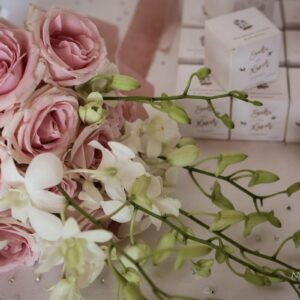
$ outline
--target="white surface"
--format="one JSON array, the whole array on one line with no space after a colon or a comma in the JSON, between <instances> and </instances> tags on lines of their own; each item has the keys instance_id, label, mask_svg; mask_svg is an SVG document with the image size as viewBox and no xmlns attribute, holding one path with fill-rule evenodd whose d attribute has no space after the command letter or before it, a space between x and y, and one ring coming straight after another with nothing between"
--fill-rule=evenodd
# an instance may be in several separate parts
<instances>
[{"instance_id":1,"label":"white surface","mask_svg":"<svg viewBox=\"0 0 300 300\"><path fill-rule=\"evenodd\" d=\"M231 274L225 266L214 265L213 276L208 279L198 279L193 276L190 268L185 269L178 273L173 272L171 260L169 264L164 264L160 267L150 270L151 275L161 287L175 293L185 291L192 296L202 298L210 297L207 293L208 286L216 290L216 299L223 300L284 300L297 300L296 296L287 285L277 285L272 288L258 288L247 283ZM271 192L279 190L300 179L300 145L288 145L275 143L200 141L202 156L211 155L224 151L243 151L250 156L249 160L240 166L271 170L280 174L282 182L270 186L266 192ZM270 254L279 243L274 239L278 236L280 240L300 228L299 212L300 208L299 194L289 199L281 197L271 200L267 203L266 210L274 209L276 214L281 218L283 227L279 230L267 225L256 228L253 235L246 240L241 236L241 226L236 226L229 233L242 243ZM32 269L25 269L0 275L0 300L47 300L47 290L59 275L59 270L44 275L41 280L37 281ZM98 16L106 20L121 24L122 32L126 29L135 0L85 1L80 2L68 0L60 1L54 0L50 2L62 5ZM157 53L154 64L150 71L149 77L156 85L158 95L162 90L173 94L175 87L177 50L175 46L170 53ZM190 210L209 210L214 209L204 197L200 196L192 185L185 173L180 178L176 196L183 201L183 206ZM84 291L87 300L115 300L116 288L108 272L104 271L92 286ZM0 4L9 7L10 16L16 21L22 22L27 1L11 0L0 0ZM246 198L226 187L223 192L229 197L233 199L236 206L249 212L253 210L250 199ZM300 254L289 244L281 257L289 263L300 266ZM147 240L153 240L155 231L151 230L144 235ZM201 178L202 185L207 186L211 181L206 178ZM197 230L201 236L206 236L206 232ZM291 211L285 210L288 205L292 207ZM34 1L45 4L46 0ZM154 300L153 296L149 296L148 300ZM12 278L16 280L8 282ZM104 278L104 284L100 281ZM262 239L260 243L258 236Z\"/></svg>"}]
</instances>

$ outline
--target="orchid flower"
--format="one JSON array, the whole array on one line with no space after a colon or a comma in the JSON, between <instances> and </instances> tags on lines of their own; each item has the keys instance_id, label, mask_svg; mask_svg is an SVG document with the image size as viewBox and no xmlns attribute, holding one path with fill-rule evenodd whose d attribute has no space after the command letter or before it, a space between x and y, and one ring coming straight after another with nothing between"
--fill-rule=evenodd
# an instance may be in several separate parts
<instances>
[{"instance_id":1,"label":"orchid flower","mask_svg":"<svg viewBox=\"0 0 300 300\"><path fill-rule=\"evenodd\" d=\"M1 169L2 179L8 187L6 193L0 200L0 211L11 209L12 216L25 224L29 221L36 233L46 240L55 240L60 234L62 227L61 220L51 213L59 213L62 209L64 205L64 200L63 196L54 193L46 190L60 183L63 177L63 167L61 162L54 154L48 153L37 155L30 163L24 176L19 173L12 158L9 157L2 162Z\"/></svg>"},{"instance_id":2,"label":"orchid flower","mask_svg":"<svg viewBox=\"0 0 300 300\"><path fill-rule=\"evenodd\" d=\"M102 197L93 185L86 185L85 187L86 191L80 195L86 199L88 199L87 194L91 200L91 198L98 199L103 210L106 215L112 215L111 219L121 223L128 222L131 218L131 211L129 207L124 205L126 202L126 192L128 192L131 186L136 179L146 173L144 166L140 163L132 160L135 158L134 152L126 146L117 142L108 142L108 146L110 147L111 151L102 146L98 141L92 141L89 145L101 151L102 155L102 160L97 170L87 170L88 173L91 174L91 178L100 181L104 186L105 191L110 200L103 201ZM114 212L118 210L119 210L115 215ZM95 198L95 193L97 194Z\"/></svg>"},{"instance_id":3,"label":"orchid flower","mask_svg":"<svg viewBox=\"0 0 300 300\"><path fill-rule=\"evenodd\" d=\"M151 202L151 209L155 214L160 215L164 215L168 214L170 215L179 216L179 209L181 208L181 204L179 200L164 195L163 190L163 185L162 178L158 176L153 176L152 174L149 184L145 188L145 192L148 198ZM153 225L155 225L158 230L161 225L161 221L156 218L149 216L150 219Z\"/></svg>"},{"instance_id":4,"label":"orchid flower","mask_svg":"<svg viewBox=\"0 0 300 300\"><path fill-rule=\"evenodd\" d=\"M64 263L64 267L67 277L76 278L76 281L80 287L85 287L95 280L101 272L105 264L106 254L96 243L104 243L108 241L112 238L112 233L106 230L101 229L85 231L81 232L78 224L74 218L69 218L64 224L60 235L56 241L48 242L46 247L42 247L42 254L40 260L41 264L36 271L39 273L43 273L48 271L53 267L63 262Z\"/></svg>"}]
</instances>

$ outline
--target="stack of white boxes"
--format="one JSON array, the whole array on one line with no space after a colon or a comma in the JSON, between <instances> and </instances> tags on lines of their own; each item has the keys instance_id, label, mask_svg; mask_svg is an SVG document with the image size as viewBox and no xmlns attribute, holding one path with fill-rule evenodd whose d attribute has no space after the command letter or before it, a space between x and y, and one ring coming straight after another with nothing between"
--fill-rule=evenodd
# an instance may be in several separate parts
<instances>
[{"instance_id":1,"label":"stack of white boxes","mask_svg":"<svg viewBox=\"0 0 300 300\"><path fill-rule=\"evenodd\" d=\"M261 100L263 107L256 107L240 101L229 99L224 99L221 106L219 100L214 102L219 113L223 114L229 112L236 126L230 133L212 113L205 102L185 100L181 102L192 118L192 125L182 126L182 133L187 136L217 139L254 140L300 142L300 0L183 0L183 8L181 38L179 49L177 85L177 93L182 92L189 74L198 69L204 64L212 69L212 74L205 83L195 79L191 87L191 93L211 96L222 93L233 89L246 90L250 99ZM270 18L270 22L260 18L260 13L254 8L231 13L239 8L241 9L254 5ZM230 14L234 18L232 28L225 23L231 23ZM248 70L252 70L255 74L250 78L250 71L246 74ZM211 16L220 16L211 20ZM278 40L278 31L280 36Z\"/></svg>"}]
</instances>

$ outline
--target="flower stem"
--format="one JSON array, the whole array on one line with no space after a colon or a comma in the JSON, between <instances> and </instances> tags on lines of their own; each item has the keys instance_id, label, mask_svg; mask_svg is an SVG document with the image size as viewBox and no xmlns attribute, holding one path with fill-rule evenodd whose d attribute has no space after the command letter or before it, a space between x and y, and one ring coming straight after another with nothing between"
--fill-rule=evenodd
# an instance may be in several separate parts
<instances>
[{"instance_id":1,"label":"flower stem","mask_svg":"<svg viewBox=\"0 0 300 300\"><path fill-rule=\"evenodd\" d=\"M98 221L94 218L87 212L83 209L76 203L75 202L67 193L61 186L62 185L57 185L58 189L65 198L68 204L75 208L78 212L86 218L97 227L99 228L103 227L102 226L101 222Z\"/></svg>"},{"instance_id":2,"label":"flower stem","mask_svg":"<svg viewBox=\"0 0 300 300\"><path fill-rule=\"evenodd\" d=\"M284 246L289 240L293 239L293 236L290 236L283 240L273 255L274 259L275 258L277 257Z\"/></svg>"},{"instance_id":3,"label":"flower stem","mask_svg":"<svg viewBox=\"0 0 300 300\"><path fill-rule=\"evenodd\" d=\"M222 233L218 231L214 231L213 234L219 237L233 245L240 250L240 251L245 252L250 254L278 264L290 269L300 273L300 269L292 266L280 260L273 256L269 256L260 252L249 249ZM209 229L209 225L208 225L192 215L188 212L182 209L180 209L180 213L197 224L206 229L210 231Z\"/></svg>"},{"instance_id":4,"label":"flower stem","mask_svg":"<svg viewBox=\"0 0 300 300\"><path fill-rule=\"evenodd\" d=\"M130 242L133 246L135 243L134 232L135 218L136 220L137 209L134 209L130 225Z\"/></svg>"}]
</instances>

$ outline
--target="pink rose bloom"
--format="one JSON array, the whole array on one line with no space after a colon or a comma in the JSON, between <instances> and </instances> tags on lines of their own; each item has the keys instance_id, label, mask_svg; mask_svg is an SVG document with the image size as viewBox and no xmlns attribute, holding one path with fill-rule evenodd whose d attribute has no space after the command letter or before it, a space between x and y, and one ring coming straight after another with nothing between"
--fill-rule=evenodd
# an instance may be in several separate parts
<instances>
[{"instance_id":1,"label":"pink rose bloom","mask_svg":"<svg viewBox=\"0 0 300 300\"><path fill-rule=\"evenodd\" d=\"M7 22L0 22L0 127L2 127L9 122L15 105L24 103L36 88L44 75L45 69L45 65L40 60L40 51L34 41L32 33L25 30L17 28Z\"/></svg>"},{"instance_id":2,"label":"pink rose bloom","mask_svg":"<svg viewBox=\"0 0 300 300\"><path fill-rule=\"evenodd\" d=\"M91 20L76 13L68 10L53 8L46 12L40 9L35 6L31 6L27 21L27 28L32 31L41 48L41 55L47 61L48 71L45 81L50 82L52 81L62 86L71 86L78 85L87 81L97 73L105 60L107 53L105 43L96 26Z\"/></svg>"},{"instance_id":3,"label":"pink rose bloom","mask_svg":"<svg viewBox=\"0 0 300 300\"><path fill-rule=\"evenodd\" d=\"M23 225L13 219L14 218L0 218L0 243L3 243L0 249L0 273L9 271L17 267L22 266L32 266L38 258L38 254L33 251L34 238L30 230Z\"/></svg>"},{"instance_id":4,"label":"pink rose bloom","mask_svg":"<svg viewBox=\"0 0 300 300\"><path fill-rule=\"evenodd\" d=\"M61 183L61 185L63 189L71 198L75 197L75 195L77 188L77 182L71 178L67 177L64 177ZM61 195L60 191L58 190L57 186L53 187L48 190L50 191L57 194Z\"/></svg>"},{"instance_id":5,"label":"pink rose bloom","mask_svg":"<svg viewBox=\"0 0 300 300\"><path fill-rule=\"evenodd\" d=\"M137 120L138 119L144 120L148 118L149 116L143 105L144 104L139 103L129 102L124 101L122 105L123 105L123 116L127 122L133 122Z\"/></svg>"},{"instance_id":6,"label":"pink rose bloom","mask_svg":"<svg viewBox=\"0 0 300 300\"><path fill-rule=\"evenodd\" d=\"M59 156L65 153L68 148L75 138L77 133L79 124L78 109L78 102L76 97L71 90L67 90L54 87L45 86L34 93L24 109L16 113L10 123L4 127L3 136L6 140L8 150L19 163L29 163L33 157L39 154L47 152L51 152Z\"/></svg>"},{"instance_id":7,"label":"pink rose bloom","mask_svg":"<svg viewBox=\"0 0 300 300\"><path fill-rule=\"evenodd\" d=\"M101 151L92 147L88 145L91 141L95 140L102 144L103 146L108 148L107 142L111 140L117 139L121 134L121 130L124 125L124 120L123 115L122 105L119 104L115 106L106 106L107 111L108 109L109 114L107 118L103 124L97 125L97 124L88 126L83 128L81 132L75 141L73 146L71 152L70 158L72 166L78 168L96 168L100 164L102 156Z\"/></svg>"}]
</instances>

